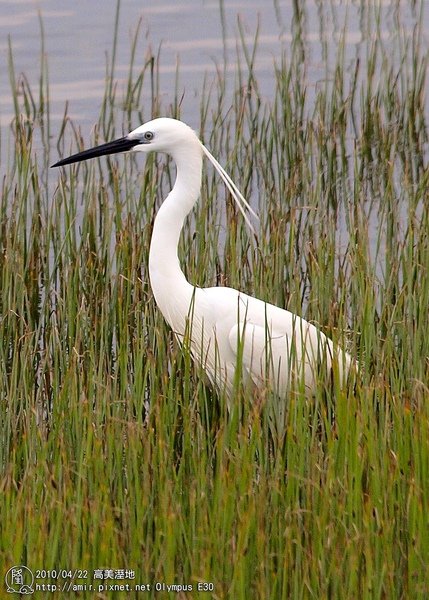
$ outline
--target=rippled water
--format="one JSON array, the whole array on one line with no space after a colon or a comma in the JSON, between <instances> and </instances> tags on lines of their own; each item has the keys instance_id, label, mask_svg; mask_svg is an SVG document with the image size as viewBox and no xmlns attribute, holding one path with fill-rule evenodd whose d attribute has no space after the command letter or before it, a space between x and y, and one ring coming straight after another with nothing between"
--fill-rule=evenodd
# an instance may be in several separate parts
<instances>
[{"instance_id":1,"label":"rippled water","mask_svg":"<svg viewBox=\"0 0 429 600\"><path fill-rule=\"evenodd\" d=\"M62 117L65 102L69 101L70 114L82 123L93 124L97 120L105 83L106 57L111 57L114 33L116 2L76 0L72 2L14 0L9 2L2 0L0 4L1 56L0 82L1 124L6 125L13 116L7 65L8 35L11 40L16 71L25 73L36 84L40 69L40 53L41 45L40 20L43 24L45 47L48 59L50 87L53 119ZM229 73L233 73L237 26L237 15L241 17L249 40L253 39L259 21L261 26L260 52L258 68L266 72L266 84L272 75L273 57L281 51L281 29L273 2L225 2L224 22L227 28L223 31L220 3L191 0L174 3L169 0L161 0L154 4L135 0L123 0L120 5L116 76L120 83L128 74L131 42L140 21L141 31L136 63L136 70L143 65L150 49L156 54L160 51L161 95L167 106L175 94L174 84L178 63L180 67L180 84L185 94L184 110L191 118L194 114L205 73L215 72L216 64L224 60L224 40L229 51ZM281 13L287 18L288 9Z\"/></svg>"},{"instance_id":2,"label":"rippled water","mask_svg":"<svg viewBox=\"0 0 429 600\"><path fill-rule=\"evenodd\" d=\"M135 0L123 0L120 4L116 76L120 85L128 75L131 41L141 20L136 63L136 72L143 65L150 49L156 54L160 49L161 101L166 106L174 100L176 72L179 68L179 95L183 94L182 115L192 126L197 127L198 109L205 76L215 73L216 65L226 65L227 76L234 82L237 66L238 18L242 24L246 43L251 45L259 28L256 67L261 94L271 96L273 89L274 75L273 62L284 52L289 53L292 38L293 14L291 1L246 1L162 0L152 3ZM54 123L63 116L65 102L69 101L69 113L83 127L90 127L97 121L105 85L106 59L111 57L117 3L112 0L73 1L41 0L0 0L0 67L0 123L7 126L13 115L7 63L8 35L11 41L16 73L24 72L35 86L40 73L41 23L44 31L44 41L49 67L51 114ZM305 42L311 50L308 72L313 84L326 75L321 59L321 39L329 37L328 49L334 61L338 41L347 18L346 43L350 60L359 53L363 42L362 21L365 17L364 3L334 1L322 2L306 1ZM384 16L381 26L389 39L399 12L402 22L412 28L415 17L409 7L412 3L384 2ZM149 90L145 90L143 96L149 99Z\"/></svg>"}]
</instances>

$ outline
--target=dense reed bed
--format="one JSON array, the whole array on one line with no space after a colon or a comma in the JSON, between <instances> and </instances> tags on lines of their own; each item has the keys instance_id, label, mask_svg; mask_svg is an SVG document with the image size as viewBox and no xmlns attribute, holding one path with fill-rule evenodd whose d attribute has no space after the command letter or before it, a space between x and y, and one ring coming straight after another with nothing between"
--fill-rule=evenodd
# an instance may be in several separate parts
<instances>
[{"instance_id":1,"label":"dense reed bed","mask_svg":"<svg viewBox=\"0 0 429 600\"><path fill-rule=\"evenodd\" d=\"M2 572L21 563L32 569L85 569L89 574L74 584L93 584L94 569L134 569L136 577L127 583L152 584L145 597L272 598L423 598L429 596L429 337L427 331L429 296L428 130L425 93L427 62L418 13L413 31L397 23L394 53L381 35L375 8L365 24L367 61L346 59L346 29L333 62L323 42L326 77L310 86L303 14L296 10L291 49L273 64L275 94L269 101L259 92L257 68L258 39L249 45L242 35L233 94L221 69L201 94L201 137L258 210L257 236L250 233L217 177L207 166L201 200L185 228L180 247L187 277L198 285L232 285L310 318L356 357L361 367L355 385L345 392L322 384L312 400L295 393L280 401L263 390L255 396L239 387L230 411L178 346L156 308L148 282L147 257L154 214L174 179L174 168L160 155L143 162L132 156L104 159L53 172L48 165L73 150L112 138L159 114L181 117L180 94L172 106L159 105L157 57L148 56L144 70L137 69L133 44L129 81L115 86L113 61L108 65L105 99L92 139L65 115L61 126L51 124L47 70L43 61L37 90L14 71L12 49L10 55L11 86L16 114L2 161L3 176L0 209L0 560ZM193 586L191 591L157 593L155 582ZM79 597L114 598L121 592L81 590ZM213 590L197 591L198 582L212 582ZM152 90L151 105L142 101L143 90ZM122 597L143 597L133 590Z\"/></svg>"}]
</instances>

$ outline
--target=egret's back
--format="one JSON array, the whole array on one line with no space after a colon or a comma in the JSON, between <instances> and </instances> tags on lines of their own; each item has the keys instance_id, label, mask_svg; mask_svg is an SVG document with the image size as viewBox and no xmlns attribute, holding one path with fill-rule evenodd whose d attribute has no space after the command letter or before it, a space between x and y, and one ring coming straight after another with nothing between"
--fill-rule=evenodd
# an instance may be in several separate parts
<instances>
[{"instance_id":1,"label":"egret's back","mask_svg":"<svg viewBox=\"0 0 429 600\"><path fill-rule=\"evenodd\" d=\"M245 379L251 379L257 387L266 386L283 396L293 387L312 393L319 379L337 373L341 385L345 382L351 365L351 357L338 347L315 326L290 312L230 288L215 287L203 289L195 288L183 333L188 340L194 357L217 386L231 394L233 388L237 367ZM171 325L177 332L179 322Z\"/></svg>"}]
</instances>

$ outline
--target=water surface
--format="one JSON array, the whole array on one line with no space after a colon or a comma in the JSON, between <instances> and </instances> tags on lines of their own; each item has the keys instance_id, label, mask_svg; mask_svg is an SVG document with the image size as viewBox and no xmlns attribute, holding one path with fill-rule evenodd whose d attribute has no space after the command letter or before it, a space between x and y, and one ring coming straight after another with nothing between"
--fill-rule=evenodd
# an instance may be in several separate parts
<instances>
[{"instance_id":1,"label":"water surface","mask_svg":"<svg viewBox=\"0 0 429 600\"><path fill-rule=\"evenodd\" d=\"M291 55L293 34L300 27L306 50L307 72L310 87L328 75L325 62L335 64L339 40L345 35L347 60L354 61L360 54L365 61L367 20L371 18L370 3L342 2L338 1L320 2L313 0L299 4L305 7L299 23L289 0L239 1L165 0L149 3L138 0L122 0L120 4L116 68L115 74L120 86L128 77L131 43L138 27L140 31L135 64L136 74L142 68L150 53L160 54L159 67L161 79L160 94L163 105L168 106L173 102L176 92L176 76L178 71L177 93L182 97L182 117L194 127L198 126L199 105L206 75L214 77L217 66L225 67L231 90L236 85L237 65L237 47L241 46L238 23L240 23L245 43L251 47L258 31L258 49L255 62L260 95L271 98L274 88L274 62L284 54ZM0 124L7 127L13 116L13 111L8 73L8 35L12 44L15 72L24 73L35 87L40 74L41 30L43 26L44 49L49 67L51 114L53 121L59 122L63 115L65 102L69 102L69 113L85 129L97 122L105 86L106 63L111 59L117 6L115 1L93 0L89 2L82 0L58 2L54 0L0 0ZM385 39L395 45L396 27L398 20L411 30L417 18L406 2L381 2L384 14L380 24ZM142 96L149 101L150 89L145 89Z\"/></svg>"}]
</instances>

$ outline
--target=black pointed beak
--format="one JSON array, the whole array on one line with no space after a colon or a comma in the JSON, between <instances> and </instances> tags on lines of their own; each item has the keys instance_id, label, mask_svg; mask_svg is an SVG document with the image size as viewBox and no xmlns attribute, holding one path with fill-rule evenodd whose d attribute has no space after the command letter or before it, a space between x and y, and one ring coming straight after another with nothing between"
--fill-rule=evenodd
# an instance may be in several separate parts
<instances>
[{"instance_id":1,"label":"black pointed beak","mask_svg":"<svg viewBox=\"0 0 429 600\"><path fill-rule=\"evenodd\" d=\"M51 167L57 167L66 165L96 157L122 152L129 151L135 146L141 143L141 141L137 139L131 139L127 137L123 137L118 139L72 155L55 163Z\"/></svg>"}]
</instances>

